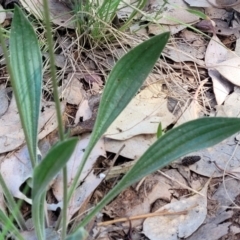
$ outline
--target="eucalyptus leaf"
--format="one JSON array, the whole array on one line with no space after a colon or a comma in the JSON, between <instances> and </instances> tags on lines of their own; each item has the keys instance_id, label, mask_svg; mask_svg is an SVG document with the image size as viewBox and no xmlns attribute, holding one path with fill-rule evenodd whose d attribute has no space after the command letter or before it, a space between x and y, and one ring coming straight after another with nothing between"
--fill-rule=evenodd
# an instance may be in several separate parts
<instances>
[{"instance_id":1,"label":"eucalyptus leaf","mask_svg":"<svg viewBox=\"0 0 240 240\"><path fill-rule=\"evenodd\" d=\"M240 118L203 118L192 121L186 123L169 131L156 141L143 155L126 175L122 179L85 218L75 229L75 232L78 227L83 227L105 206L124 189L136 182L145 176L165 166L175 160L189 153L208 147L210 147L218 143L237 132L240 131Z\"/></svg>"},{"instance_id":2,"label":"eucalyptus leaf","mask_svg":"<svg viewBox=\"0 0 240 240\"><path fill-rule=\"evenodd\" d=\"M119 60L114 67L109 76L106 83L98 111L97 117L91 137L89 144L85 151L82 162L79 168L70 191L68 201L78 183L78 180L87 159L94 146L110 125L128 104L137 92L146 78L153 68L155 63L159 57L169 38L170 34L167 32L153 37L137 46L130 51Z\"/></svg>"},{"instance_id":3,"label":"eucalyptus leaf","mask_svg":"<svg viewBox=\"0 0 240 240\"><path fill-rule=\"evenodd\" d=\"M10 38L10 62L13 78L11 78L11 82L16 100L22 124L32 163L34 165L37 159L36 150L37 146L38 123L40 108L42 82L42 60L37 38L33 27L17 5L15 5L14 15L11 27Z\"/></svg>"}]
</instances>

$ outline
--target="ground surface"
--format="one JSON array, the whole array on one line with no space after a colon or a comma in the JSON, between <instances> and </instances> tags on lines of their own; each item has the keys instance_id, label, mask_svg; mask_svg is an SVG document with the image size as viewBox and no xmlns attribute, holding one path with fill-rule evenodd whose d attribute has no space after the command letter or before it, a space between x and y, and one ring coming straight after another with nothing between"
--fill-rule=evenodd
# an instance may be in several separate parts
<instances>
[{"instance_id":1,"label":"ground surface","mask_svg":"<svg viewBox=\"0 0 240 240\"><path fill-rule=\"evenodd\" d=\"M128 50L149 37L167 30L171 31L171 38L160 59L135 98L108 130L95 149L82 176L84 182L78 189L69 207L69 221L73 216L81 219L83 213L99 201L118 181L151 144L156 141L156 132L160 121L165 131L186 122L204 116L219 116L238 117L240 93L239 71L240 4L235 2L211 1L171 0L168 5L160 1L149 1L141 14L136 17L133 24L123 33L119 33L118 26L112 29L114 40L103 39L93 47L92 42L77 34L75 26L66 17L72 18L74 14L64 14L54 20L54 33L56 66L58 71L59 87L65 124L71 135L81 136L76 151L76 156L69 161L68 169L69 178L73 177L89 139L89 135L93 127L102 91L107 77L113 66ZM240 162L239 137L235 135L214 147L190 154L187 158L179 159L164 169L148 176L122 193L102 211L88 227L90 234L89 239L131 239L172 240L183 239L194 240L207 239L211 240L240 239L240 217L239 206L240 202L239 173ZM15 197L24 199L29 202L28 198L22 194L20 188L29 176L29 162L19 119L12 95L4 60L1 62L0 107L1 121L0 130L2 137L0 148L2 161L0 170L8 186ZM58 139L56 131L57 123L55 117L48 63L49 57L46 50L43 46L42 51L44 62L43 97L40 124L39 147L43 156ZM52 226L56 220L57 209L62 200L62 176L58 175L51 187L48 198L48 207ZM52 15L56 17L59 10L69 12L68 5L54 1L50 1ZM122 25L129 15L131 8L125 8L118 12L118 24ZM187 11L188 7L194 7L208 16L207 20L201 20L198 13L193 14ZM11 15L3 16L2 24L10 29ZM30 205L26 204L22 210L29 219ZM2 3L5 8L11 7L12 2L7 1ZM96 177L101 173L106 174L106 179L100 180ZM36 27L40 39L44 39L44 34ZM161 213L157 216L150 215L156 211ZM30 13L34 15L35 11L30 8ZM155 17L159 9L161 15ZM126 218L118 222L117 218ZM103 223L109 220L114 222Z\"/></svg>"}]
</instances>

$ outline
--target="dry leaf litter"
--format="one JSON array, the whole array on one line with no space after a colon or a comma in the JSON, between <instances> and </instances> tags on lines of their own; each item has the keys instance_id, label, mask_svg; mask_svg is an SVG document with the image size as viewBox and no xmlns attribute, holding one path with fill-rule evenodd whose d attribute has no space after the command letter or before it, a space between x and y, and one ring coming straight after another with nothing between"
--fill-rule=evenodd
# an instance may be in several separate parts
<instances>
[{"instance_id":1,"label":"dry leaf litter","mask_svg":"<svg viewBox=\"0 0 240 240\"><path fill-rule=\"evenodd\" d=\"M101 199L131 167L149 146L156 141L156 132L160 121L164 130L174 127L188 121L205 116L220 116L239 117L240 33L240 1L208 0L168 0L148 0L144 10L135 17L135 23L130 26L129 32L120 34L113 32L117 41L104 43L92 49L81 44L81 39L75 34L74 16L71 11L71 1L49 0L51 18L54 25L55 57L64 122L72 135L81 135L79 142L67 166L70 185L89 139L96 115L100 97L103 89L104 81L117 60L132 48L150 36L166 31L171 31L172 36L155 67L136 96L108 130L93 151L81 177L82 183L75 192L68 209L68 222L74 219L80 221L86 211ZM214 147L193 153L186 159L179 159L163 170L150 175L124 191L103 210L96 218L97 226L93 221L88 227L90 239L129 239L172 240L185 239L192 240L205 239L209 240L240 239L240 198L239 181L240 171L239 146L239 135L235 135ZM0 170L7 185L14 197L25 200L25 215L29 214L31 199L22 193L22 187L31 177L31 166L14 98L8 79L4 58L0 50L1 59L0 102L0 126L1 130L0 143L1 162ZM57 126L49 72L49 57L46 51L43 47L44 66L43 95L39 128L39 152L44 156L50 148L58 139L56 130ZM55 224L57 213L62 204L62 176L60 173L49 186L47 205L51 219L51 225ZM41 22L43 6L42 1L20 1L24 8ZM133 10L130 6L135 1L127 0L116 13L121 22L129 18ZM12 16L1 10L0 23L8 27ZM31 230L31 217L28 232L23 232L25 239L33 239L35 234ZM208 19L200 19L199 15L191 13L190 8L200 11L207 15ZM3 196L0 190L0 209L7 211ZM10 7L13 1L1 1L1 9ZM56 233L48 229L49 238L57 239ZM39 38L44 40L44 34L39 33ZM113 164L114 155L118 158ZM116 221L123 217L124 221ZM119 149L125 146L119 154ZM113 221L108 224L106 220Z\"/></svg>"}]
</instances>

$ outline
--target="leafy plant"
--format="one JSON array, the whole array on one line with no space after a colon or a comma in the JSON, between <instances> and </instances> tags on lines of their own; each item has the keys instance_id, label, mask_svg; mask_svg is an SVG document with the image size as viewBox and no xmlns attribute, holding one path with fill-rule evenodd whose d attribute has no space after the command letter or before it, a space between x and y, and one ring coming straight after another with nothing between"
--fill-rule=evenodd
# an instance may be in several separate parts
<instances>
[{"instance_id":1,"label":"leafy plant","mask_svg":"<svg viewBox=\"0 0 240 240\"><path fill-rule=\"evenodd\" d=\"M4 51L6 60L24 131L33 166L32 211L35 230L39 240L45 239L45 214L44 207L47 188L50 182L59 171L64 168L74 149L77 142L76 138L65 139L61 122L61 114L57 92L55 88L55 101L58 102L56 109L58 113L60 140L49 152L45 158L39 163L36 158L38 121L41 95L42 65L40 52L35 33L31 25L17 5L15 9L10 38L10 61L4 41L2 31L0 31L0 38ZM240 120L236 118L203 118L182 125L173 129L161 136L161 128L159 127L158 134L159 138L137 162L132 168L89 214L67 235L66 215L62 213L62 239L85 239L86 235L84 228L95 215L120 192L143 177L165 166L174 160L186 154L215 144L230 136L240 130ZM115 66L108 77L99 108L98 114L88 147L87 147L77 174L68 193L66 183L67 176L65 175L64 193L64 203L62 212L66 214L66 207L79 182L79 178L90 153L97 142L115 119L127 105L138 90L153 67L169 38L169 33L163 33L144 42L127 53ZM12 216L21 230L26 230L26 226L17 204L14 201L1 176L0 182L12 213L10 217L0 211L0 220L3 224L4 230L1 236L4 240L5 233L9 231L18 239L23 239L20 232L12 223ZM48 35L48 43L52 43L49 17L47 11L45 17ZM53 86L57 87L55 75L53 53L49 47L52 58L51 62L52 68ZM48 8L47 0L45 0L45 7ZM20 49L17 44L22 44Z\"/></svg>"},{"instance_id":2,"label":"leafy plant","mask_svg":"<svg viewBox=\"0 0 240 240\"><path fill-rule=\"evenodd\" d=\"M86 36L92 38L93 42L94 43L103 41L107 38L113 37L113 33L114 29L113 27L117 27L119 31L115 31L115 35L117 32L127 28L134 18L139 11L145 7L147 1L145 0L136 1L136 5L133 11L126 21L120 24L119 25L119 20L117 16L117 11L121 9L121 6L124 1L120 0L111 1L107 0L94 0L92 1L88 0L83 3L83 1L76 0L72 0L72 5L73 11L75 15L75 19L79 35Z\"/></svg>"}]
</instances>

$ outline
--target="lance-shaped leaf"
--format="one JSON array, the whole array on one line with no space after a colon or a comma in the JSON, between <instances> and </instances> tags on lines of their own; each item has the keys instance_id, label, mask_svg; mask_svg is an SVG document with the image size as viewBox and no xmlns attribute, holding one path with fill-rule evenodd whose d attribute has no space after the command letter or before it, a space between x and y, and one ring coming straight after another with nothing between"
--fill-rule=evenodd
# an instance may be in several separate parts
<instances>
[{"instance_id":1,"label":"lance-shaped leaf","mask_svg":"<svg viewBox=\"0 0 240 240\"><path fill-rule=\"evenodd\" d=\"M98 111L97 117L91 137L88 147L86 148L84 157L74 180L73 185L70 191L68 200L73 193L73 189L76 188L78 179L85 163L91 151L96 143L106 130L132 99L154 66L155 63L159 57L169 38L169 33L167 32L151 38L148 40L140 44L121 58L114 67L109 76L106 83Z\"/></svg>"},{"instance_id":2,"label":"lance-shaped leaf","mask_svg":"<svg viewBox=\"0 0 240 240\"><path fill-rule=\"evenodd\" d=\"M42 61L37 38L33 27L17 5L15 5L14 15L10 35L10 59L12 74L11 82L16 100L17 104L29 151L33 165L36 160L37 139L38 129L38 121L40 109L41 92L42 82Z\"/></svg>"},{"instance_id":3,"label":"lance-shaped leaf","mask_svg":"<svg viewBox=\"0 0 240 240\"><path fill-rule=\"evenodd\" d=\"M161 53L167 42L169 37L169 33L164 33L154 37L144 42L133 49L119 60L110 74L107 81L102 97L98 111L98 114L94 128L93 135L92 139L97 139L102 136L110 125L128 104L137 92L148 75L151 71L158 58Z\"/></svg>"},{"instance_id":4,"label":"lance-shaped leaf","mask_svg":"<svg viewBox=\"0 0 240 240\"><path fill-rule=\"evenodd\" d=\"M49 184L59 172L66 164L73 152L78 140L77 138L72 138L63 141L55 145L48 153L38 166L34 168L33 181L32 196L33 200L32 211L34 224L36 232L38 239L45 239L44 224L44 210L45 192Z\"/></svg>"},{"instance_id":5,"label":"lance-shaped leaf","mask_svg":"<svg viewBox=\"0 0 240 240\"><path fill-rule=\"evenodd\" d=\"M77 138L71 138L58 143L52 148L51 149L46 156L36 168L35 166L33 177L33 186L32 191L33 199L41 195L46 189L48 185L59 172L66 164L69 159L71 156L74 150L78 140Z\"/></svg>"},{"instance_id":6,"label":"lance-shaped leaf","mask_svg":"<svg viewBox=\"0 0 240 240\"><path fill-rule=\"evenodd\" d=\"M100 210L123 190L139 180L143 177L165 166L171 162L189 153L208 147L210 147L220 142L240 130L240 118L204 118L202 119L198 119L184 124L171 130L165 134L154 143L143 155L126 175L122 179L104 198L86 217L76 228L85 226Z\"/></svg>"}]
</instances>

